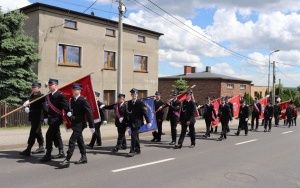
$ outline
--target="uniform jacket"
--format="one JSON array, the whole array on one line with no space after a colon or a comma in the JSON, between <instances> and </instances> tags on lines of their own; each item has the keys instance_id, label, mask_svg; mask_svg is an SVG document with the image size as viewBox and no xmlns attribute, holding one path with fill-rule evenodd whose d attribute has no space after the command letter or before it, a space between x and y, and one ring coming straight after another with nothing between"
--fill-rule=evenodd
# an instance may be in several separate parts
<instances>
[{"instance_id":1,"label":"uniform jacket","mask_svg":"<svg viewBox=\"0 0 300 188\"><path fill-rule=\"evenodd\" d=\"M158 110L160 106L164 105L164 104L163 100L159 99L161 100L156 101L158 100L154 100L155 106L155 111L157 111L156 114L156 118L157 120L161 120L162 122L164 114L164 110L162 109L158 111L156 110Z\"/></svg>"},{"instance_id":2,"label":"uniform jacket","mask_svg":"<svg viewBox=\"0 0 300 188\"><path fill-rule=\"evenodd\" d=\"M175 112L179 114L181 102L178 99L174 100L172 99L170 102L170 103L167 115L167 120L172 120L170 119L174 120L179 121L179 117L173 112Z\"/></svg>"},{"instance_id":3,"label":"uniform jacket","mask_svg":"<svg viewBox=\"0 0 300 188\"><path fill-rule=\"evenodd\" d=\"M280 105L276 105L278 104L274 105L274 116L277 116L281 114L281 109Z\"/></svg>"},{"instance_id":4,"label":"uniform jacket","mask_svg":"<svg viewBox=\"0 0 300 188\"><path fill-rule=\"evenodd\" d=\"M216 112L216 111L213 104L206 104L202 107L204 108L203 115L204 119L207 120L212 120L212 115L213 113L215 117L217 117Z\"/></svg>"},{"instance_id":5,"label":"uniform jacket","mask_svg":"<svg viewBox=\"0 0 300 188\"><path fill-rule=\"evenodd\" d=\"M194 115L196 111L196 106L194 102L195 101L190 100L190 101L185 100L181 103L180 112L180 117L179 121L181 122L185 122L190 121L191 123L195 123L195 117Z\"/></svg>"},{"instance_id":6,"label":"uniform jacket","mask_svg":"<svg viewBox=\"0 0 300 188\"><path fill-rule=\"evenodd\" d=\"M229 104L225 103L224 104L220 104L219 106L218 115L220 119L221 122L232 120L232 112L231 112Z\"/></svg>"},{"instance_id":7,"label":"uniform jacket","mask_svg":"<svg viewBox=\"0 0 300 188\"><path fill-rule=\"evenodd\" d=\"M240 106L238 118L243 121L245 121L246 118L249 118L249 106L247 105L243 105L245 106Z\"/></svg>"},{"instance_id":8,"label":"uniform jacket","mask_svg":"<svg viewBox=\"0 0 300 188\"><path fill-rule=\"evenodd\" d=\"M107 121L106 113L105 108L100 108L101 105L105 105L103 103L98 100L97 99L97 103L100 115L101 119L101 124L103 121Z\"/></svg>"},{"instance_id":9,"label":"uniform jacket","mask_svg":"<svg viewBox=\"0 0 300 188\"><path fill-rule=\"evenodd\" d=\"M129 127L137 128L141 127L144 123L143 118L145 118L146 122L149 123L150 123L150 120L147 114L147 108L144 102L139 99L137 99L134 105L132 100L128 101L127 106L126 113L127 111L128 123Z\"/></svg>"},{"instance_id":10,"label":"uniform jacket","mask_svg":"<svg viewBox=\"0 0 300 188\"><path fill-rule=\"evenodd\" d=\"M256 111L254 105L255 103L253 103L252 107L253 105L252 115L260 115L262 111L261 104L260 103L256 103L256 105L258 109L258 112Z\"/></svg>"},{"instance_id":11,"label":"uniform jacket","mask_svg":"<svg viewBox=\"0 0 300 188\"><path fill-rule=\"evenodd\" d=\"M61 92L62 91L57 90L54 94L50 93L47 95L49 95L50 103L51 101L52 105L56 107L59 111L65 110L66 113L70 111L69 109L69 105L66 98L66 95ZM45 118L58 117L63 117L60 114L56 113L53 109L49 107L49 104L47 104L48 108L46 109L48 109L44 116ZM46 104L47 102L47 98L48 96L46 96Z\"/></svg>"},{"instance_id":12,"label":"uniform jacket","mask_svg":"<svg viewBox=\"0 0 300 188\"><path fill-rule=\"evenodd\" d=\"M70 100L70 106L72 113L71 119L72 125L72 130L78 131L82 131L83 129L87 127L86 120L88 121L89 125L90 128L94 128L94 122L93 115L90 104L88 102L85 97L79 96L75 102L75 100L73 96Z\"/></svg>"},{"instance_id":13,"label":"uniform jacket","mask_svg":"<svg viewBox=\"0 0 300 188\"><path fill-rule=\"evenodd\" d=\"M37 120L37 119L41 120L41 116L43 111L44 111L44 104L45 100L46 99L43 98L39 99L39 100L35 102L30 104L29 109L30 107L29 117L29 121ZM39 91L40 92L33 93L30 95L29 100L30 102L44 95Z\"/></svg>"},{"instance_id":14,"label":"uniform jacket","mask_svg":"<svg viewBox=\"0 0 300 188\"><path fill-rule=\"evenodd\" d=\"M235 117L234 116L233 104L230 102L225 103L229 106L231 113L231 117Z\"/></svg>"},{"instance_id":15,"label":"uniform jacket","mask_svg":"<svg viewBox=\"0 0 300 188\"><path fill-rule=\"evenodd\" d=\"M271 105L267 105L265 108L264 113L264 118L266 119L270 119L268 118L273 117L274 113L274 107Z\"/></svg>"},{"instance_id":16,"label":"uniform jacket","mask_svg":"<svg viewBox=\"0 0 300 188\"><path fill-rule=\"evenodd\" d=\"M116 127L122 127L120 126L126 127L127 125L127 123L128 119L126 110L127 108L127 104L128 103L124 102L123 103L120 107L120 105L121 104L117 103L113 105L106 106L103 108L108 109L114 109L115 117L115 123ZM117 115L117 110L119 113L120 117L123 117L123 119L122 123L120 123L119 118Z\"/></svg>"},{"instance_id":17,"label":"uniform jacket","mask_svg":"<svg viewBox=\"0 0 300 188\"><path fill-rule=\"evenodd\" d=\"M286 115L288 119L292 119L294 116L294 111L293 107L288 107L286 110Z\"/></svg>"}]
</instances>

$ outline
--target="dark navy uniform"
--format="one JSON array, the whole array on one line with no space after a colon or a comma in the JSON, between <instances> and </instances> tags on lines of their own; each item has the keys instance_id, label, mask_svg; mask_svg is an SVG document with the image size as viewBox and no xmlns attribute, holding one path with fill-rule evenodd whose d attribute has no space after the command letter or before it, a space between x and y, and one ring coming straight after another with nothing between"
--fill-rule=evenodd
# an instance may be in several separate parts
<instances>
[{"instance_id":1,"label":"dark navy uniform","mask_svg":"<svg viewBox=\"0 0 300 188\"><path fill-rule=\"evenodd\" d=\"M46 99L42 98L30 104L29 109L26 105L26 107L29 111L29 117L28 115L29 120L31 123L31 127L29 136L28 141L28 145L26 149L22 152L19 153L22 155L28 156L31 154L31 150L35 142L36 138L39 145L39 148L34 152L32 153L43 153L44 149L43 145L44 143L44 139L41 128L41 121L42 113L44 109L44 104L45 100ZM28 102L31 102L43 96L45 96L39 91L31 94L29 98ZM34 82L33 84L32 82L32 87L41 87L41 83Z\"/></svg>"},{"instance_id":2,"label":"dark navy uniform","mask_svg":"<svg viewBox=\"0 0 300 188\"><path fill-rule=\"evenodd\" d=\"M126 133L127 121L128 119L126 110L127 108L127 103L125 102L121 103L117 103L113 105L106 106L103 108L108 109L114 109L115 117L115 125L117 128L118 134L117 143L115 147L112 151L117 152L120 148L122 149L126 149L127 147L125 133ZM125 96L124 94L120 94L119 93L118 98L121 97L125 98Z\"/></svg>"},{"instance_id":3,"label":"dark navy uniform","mask_svg":"<svg viewBox=\"0 0 300 188\"><path fill-rule=\"evenodd\" d=\"M103 103L98 100L97 101L97 105L99 110L100 118L101 119L100 122L95 123L95 132L92 136L92 138L90 142L87 146L91 147L92 149L95 144L95 142L97 142L97 146L102 146L102 144L101 133L100 128L104 121L106 124L107 120L106 115L105 108L102 107L104 107L104 103ZM95 94L98 98L100 95L100 93L96 92L95 91Z\"/></svg>"},{"instance_id":4,"label":"dark navy uniform","mask_svg":"<svg viewBox=\"0 0 300 188\"><path fill-rule=\"evenodd\" d=\"M222 129L221 135L219 139L220 141L224 138L225 139L227 138L228 126L230 120L231 122L232 118L232 113L230 109L230 107L227 103L223 102L223 103L219 105L218 113L218 117L219 117L221 123ZM224 100L223 98L222 100Z\"/></svg>"},{"instance_id":5,"label":"dark navy uniform","mask_svg":"<svg viewBox=\"0 0 300 188\"><path fill-rule=\"evenodd\" d=\"M65 157L65 155L63 149L63 144L60 131L60 126L63 122L62 111L69 112L69 105L67 101L66 96L65 94L58 90L57 90L53 93L49 93L46 97L46 102L48 107L48 111L46 112L45 113L44 118L48 118L48 121L49 127L46 134L46 147L47 151L45 156L41 159L42 162L46 162L51 160L52 144L53 141L57 147L59 150L59 154L53 157L54 158L61 158ZM52 79L50 79L48 83L51 84L58 84L58 80ZM50 107L53 106L54 108Z\"/></svg>"},{"instance_id":6,"label":"dark navy uniform","mask_svg":"<svg viewBox=\"0 0 300 188\"><path fill-rule=\"evenodd\" d=\"M213 104L209 103L210 104L206 104L201 108L205 109L203 111L203 118L205 119L206 127L206 134L203 136L208 137L210 137L210 130L211 124L213 120L212 114L213 116L213 113L215 118L217 117L216 112L216 111ZM207 100L210 100L208 97Z\"/></svg>"},{"instance_id":7,"label":"dark navy uniform","mask_svg":"<svg viewBox=\"0 0 300 188\"><path fill-rule=\"evenodd\" d=\"M128 116L128 125L131 129L131 148L129 153L128 154L129 157L131 157L135 155L136 154L140 154L141 151L140 150L139 133L139 129L144 123L143 119L144 117L147 123L147 124L151 123L147 113L147 108L144 102L139 99L134 100L129 100L127 104L127 109L126 109ZM138 92L138 90L136 89L132 89L130 92L133 94L137 94Z\"/></svg>"},{"instance_id":8,"label":"dark navy uniform","mask_svg":"<svg viewBox=\"0 0 300 188\"><path fill-rule=\"evenodd\" d=\"M194 125L196 121L195 122L195 118L196 106L194 101L185 99L181 104L180 111L180 116L179 121L182 127L181 129L181 133L178 141L178 145L175 146L175 148L181 148L186 134L187 127L189 127L189 131L191 142L190 148L191 147L192 149L195 145L195 129ZM191 95L191 92L187 92L187 95Z\"/></svg>"},{"instance_id":9,"label":"dark navy uniform","mask_svg":"<svg viewBox=\"0 0 300 188\"><path fill-rule=\"evenodd\" d=\"M229 106L231 112L231 116L233 119L234 115L233 104L229 101L225 103ZM228 123L227 132L230 132L229 124ZM227 96L226 99L227 100L230 98Z\"/></svg>"},{"instance_id":10,"label":"dark navy uniform","mask_svg":"<svg viewBox=\"0 0 300 188\"><path fill-rule=\"evenodd\" d=\"M276 102L275 106L274 104L274 114L275 126L278 126L279 124L279 120L281 113L281 109L280 105L276 104L279 102Z\"/></svg>"},{"instance_id":11,"label":"dark navy uniform","mask_svg":"<svg viewBox=\"0 0 300 188\"><path fill-rule=\"evenodd\" d=\"M174 99L174 97L170 102L170 103L167 115L167 121L170 121L171 130L172 142L171 141L170 145L174 145L176 144L177 130L177 126L179 119L179 112L181 103L178 99ZM174 92L173 95L173 96L177 96L178 94L178 92Z\"/></svg>"},{"instance_id":12,"label":"dark navy uniform","mask_svg":"<svg viewBox=\"0 0 300 188\"><path fill-rule=\"evenodd\" d=\"M265 107L264 114L264 130L265 128L264 132L267 132L267 126L269 126L269 130L268 130L270 133L271 129L271 124L274 113L274 107L270 104L269 104Z\"/></svg>"},{"instance_id":13,"label":"dark navy uniform","mask_svg":"<svg viewBox=\"0 0 300 188\"><path fill-rule=\"evenodd\" d=\"M260 103L258 102L255 103L255 101L252 105L253 109L252 112L251 123L251 127L250 131L254 130L254 121L256 121L256 125L255 130L257 131L259 124L259 118L262 111L262 108Z\"/></svg>"},{"instance_id":14,"label":"dark navy uniform","mask_svg":"<svg viewBox=\"0 0 300 188\"><path fill-rule=\"evenodd\" d=\"M164 113L163 107L165 104L163 100L161 99L157 100L154 100L154 101L156 116L157 130L158 130L157 132L155 131L152 133L154 138L152 138L154 139L150 141L154 141L159 142L161 141L162 130L162 126ZM160 93L158 92L154 93L157 95L159 94L160 96Z\"/></svg>"},{"instance_id":15,"label":"dark navy uniform","mask_svg":"<svg viewBox=\"0 0 300 188\"><path fill-rule=\"evenodd\" d=\"M291 104L286 110L287 123L289 127L291 126L293 117L294 117L294 109Z\"/></svg>"},{"instance_id":16,"label":"dark navy uniform","mask_svg":"<svg viewBox=\"0 0 300 188\"><path fill-rule=\"evenodd\" d=\"M243 129L245 130L245 134L247 137L248 131L248 124L247 126L249 115L249 106L247 105L243 105L244 101L243 101L241 105L239 110L239 114L238 119L239 117L239 123L238 130L236 134L238 137L242 128Z\"/></svg>"}]
</instances>

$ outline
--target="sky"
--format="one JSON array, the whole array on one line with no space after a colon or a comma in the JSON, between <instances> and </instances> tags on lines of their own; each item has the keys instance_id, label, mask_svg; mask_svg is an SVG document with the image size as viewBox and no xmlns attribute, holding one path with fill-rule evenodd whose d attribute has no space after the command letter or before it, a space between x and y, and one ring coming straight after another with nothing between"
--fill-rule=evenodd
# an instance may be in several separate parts
<instances>
[{"instance_id":1,"label":"sky","mask_svg":"<svg viewBox=\"0 0 300 188\"><path fill-rule=\"evenodd\" d=\"M183 65L196 66L196 72L203 72L206 66L211 66L212 72L250 80L256 86L268 86L268 78L269 62L275 61L275 71L276 85L280 80L284 87L295 87L300 86L300 0L253 0L249 1L235 0L133 0L122 0L127 9L124 15L124 23L129 24L159 32L165 34L160 37L159 60L159 76L166 76L183 74ZM12 10L37 2L43 3L81 12L91 5L95 0L13 0L0 0L3 13ZM85 13L90 14L92 10L96 16L118 20L118 0L99 0ZM271 75L273 71L271 63Z\"/></svg>"}]
</instances>

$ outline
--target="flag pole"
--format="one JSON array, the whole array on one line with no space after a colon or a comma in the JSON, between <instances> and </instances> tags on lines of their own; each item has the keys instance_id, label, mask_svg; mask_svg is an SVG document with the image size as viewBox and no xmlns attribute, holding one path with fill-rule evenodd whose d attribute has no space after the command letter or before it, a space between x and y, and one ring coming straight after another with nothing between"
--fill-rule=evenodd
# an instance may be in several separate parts
<instances>
[{"instance_id":1,"label":"flag pole","mask_svg":"<svg viewBox=\"0 0 300 188\"><path fill-rule=\"evenodd\" d=\"M1 116L1 119L20 110L24 108L24 106L22 105L17 108ZM76 80L64 85L65 86L61 87L62 88L79 80L83 78L92 74L94 74L94 72L93 72L89 74L80 78L76 79ZM47 96L49 93L47 93L47 94L40 97L28 103L31 104Z\"/></svg>"}]
</instances>

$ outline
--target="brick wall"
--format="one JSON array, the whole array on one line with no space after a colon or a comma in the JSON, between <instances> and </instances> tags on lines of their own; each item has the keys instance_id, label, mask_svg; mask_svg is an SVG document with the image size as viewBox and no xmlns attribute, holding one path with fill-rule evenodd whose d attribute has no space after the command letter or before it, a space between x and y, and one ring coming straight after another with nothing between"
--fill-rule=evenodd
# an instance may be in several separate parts
<instances>
[{"instance_id":1,"label":"brick wall","mask_svg":"<svg viewBox=\"0 0 300 188\"><path fill-rule=\"evenodd\" d=\"M194 96L196 100L199 104L203 104L205 103L205 99L206 97L210 97L212 98L213 96L217 98L221 96L230 96L241 95L243 96L245 92L250 93L250 83L248 82L228 81L224 81L216 79L185 79L187 82L189 86L196 85L196 86L193 90ZM172 85L174 85L176 79L160 78L158 80L158 90L163 93L162 94L162 98L167 101L171 98L171 93L173 88ZM235 85L233 89L227 89L227 83L231 83ZM246 85L246 89L241 90L240 87L241 84Z\"/></svg>"}]
</instances>

